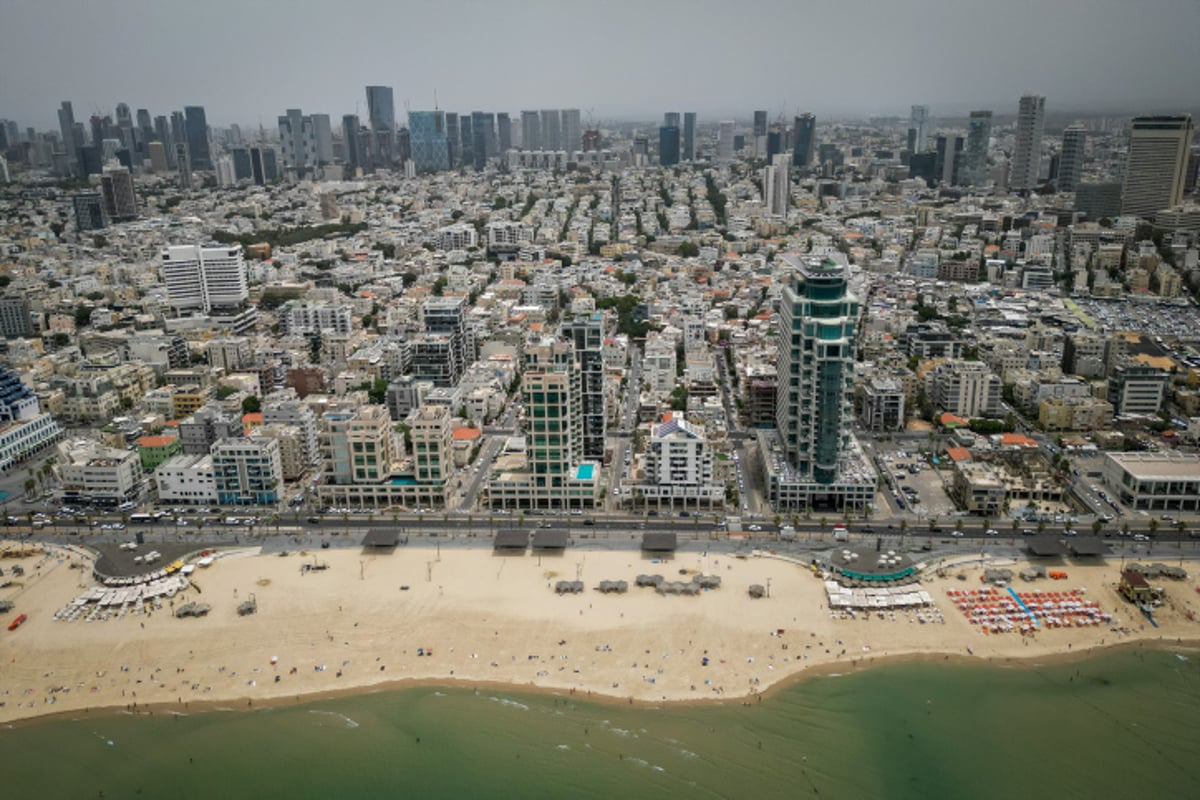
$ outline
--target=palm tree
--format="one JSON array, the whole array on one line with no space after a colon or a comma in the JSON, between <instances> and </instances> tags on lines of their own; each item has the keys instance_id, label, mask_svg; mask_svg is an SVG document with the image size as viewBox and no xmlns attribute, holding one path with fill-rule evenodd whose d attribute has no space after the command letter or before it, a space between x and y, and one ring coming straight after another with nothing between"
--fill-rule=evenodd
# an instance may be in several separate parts
<instances>
[{"instance_id":1,"label":"palm tree","mask_svg":"<svg viewBox=\"0 0 1200 800\"><path fill-rule=\"evenodd\" d=\"M276 512L272 514L272 521L275 527L276 534L278 537L279 531L281 518L280 514Z\"/></svg>"},{"instance_id":2,"label":"palm tree","mask_svg":"<svg viewBox=\"0 0 1200 800\"><path fill-rule=\"evenodd\" d=\"M1091 527L1095 535L1099 535L1103 527L1103 523L1101 519L1097 518L1093 522Z\"/></svg>"},{"instance_id":3,"label":"palm tree","mask_svg":"<svg viewBox=\"0 0 1200 800\"><path fill-rule=\"evenodd\" d=\"M1045 520L1039 519L1037 525L1037 529L1039 534L1043 533L1046 527L1046 524Z\"/></svg>"},{"instance_id":4,"label":"palm tree","mask_svg":"<svg viewBox=\"0 0 1200 800\"><path fill-rule=\"evenodd\" d=\"M992 527L992 521L985 516L982 521L982 525L981 526L985 532Z\"/></svg>"},{"instance_id":5,"label":"palm tree","mask_svg":"<svg viewBox=\"0 0 1200 800\"><path fill-rule=\"evenodd\" d=\"M1122 523L1121 529L1124 535L1128 535L1130 531L1130 524L1128 520L1127 520Z\"/></svg>"},{"instance_id":6,"label":"palm tree","mask_svg":"<svg viewBox=\"0 0 1200 800\"><path fill-rule=\"evenodd\" d=\"M1149 521L1149 530L1151 535L1155 534L1159 526L1159 519L1151 517Z\"/></svg>"},{"instance_id":7,"label":"palm tree","mask_svg":"<svg viewBox=\"0 0 1200 800\"><path fill-rule=\"evenodd\" d=\"M1012 532L1013 530L1014 535L1018 530L1020 526L1020 520L1017 518L1013 518L1011 522Z\"/></svg>"},{"instance_id":8,"label":"palm tree","mask_svg":"<svg viewBox=\"0 0 1200 800\"><path fill-rule=\"evenodd\" d=\"M24 480L24 487L27 498L31 500L35 497L33 491L37 484L36 480L31 477Z\"/></svg>"},{"instance_id":9,"label":"palm tree","mask_svg":"<svg viewBox=\"0 0 1200 800\"><path fill-rule=\"evenodd\" d=\"M908 527L908 520L903 517L900 521L899 525L902 538L905 533Z\"/></svg>"},{"instance_id":10,"label":"palm tree","mask_svg":"<svg viewBox=\"0 0 1200 800\"><path fill-rule=\"evenodd\" d=\"M955 523L955 528L957 532L962 532L964 527L964 522L962 518L958 518Z\"/></svg>"}]
</instances>

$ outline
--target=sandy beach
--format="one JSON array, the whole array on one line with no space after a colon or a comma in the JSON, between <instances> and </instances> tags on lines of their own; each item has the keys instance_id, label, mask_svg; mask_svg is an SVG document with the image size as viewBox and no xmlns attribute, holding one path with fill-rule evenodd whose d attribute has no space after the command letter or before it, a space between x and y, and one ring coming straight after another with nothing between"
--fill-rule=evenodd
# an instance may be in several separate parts
<instances>
[{"instance_id":1,"label":"sandy beach","mask_svg":"<svg viewBox=\"0 0 1200 800\"><path fill-rule=\"evenodd\" d=\"M168 605L152 613L89 623L53 621L53 614L91 584L90 569L72 569L65 550L0 562L11 585L0 592L17 606L0 619L0 722L100 708L173 709L198 705L236 708L301 699L321 693L374 690L409 681L500 685L578 694L621 702L745 701L806 671L850 671L898 657L971 658L1025 663L1122 643L1195 642L1200 628L1186 616L1197 596L1195 579L1164 582L1173 604L1157 613L1157 630L1117 594L1118 562L1082 567L1068 564L1069 579L1015 587L1059 591L1081 588L1114 618L1111 626L985 636L951 604L946 590L981 587L977 565L923 582L943 614L944 624L920 624L915 611L842 620L829 614L822 582L801 566L781 559L684 552L657 564L639 553L571 549L561 556L501 556L484 549L406 547L378 555L338 548L284 556L232 551L192 576L196 587L174 598L175 605L195 600L213 606L204 618L175 619ZM656 573L681 581L680 570L721 576L722 587L694 597L664 595L631 585L639 573ZM629 580L628 594L603 594L591 589L602 580ZM579 579L588 587L583 594L558 596L555 581ZM236 606L254 594L258 613L239 618ZM747 588L770 582L770 598L750 599ZM20 612L29 618L14 632L7 625ZM303 572L301 566L325 562L328 570ZM8 577L15 563L26 569L21 578Z\"/></svg>"}]
</instances>

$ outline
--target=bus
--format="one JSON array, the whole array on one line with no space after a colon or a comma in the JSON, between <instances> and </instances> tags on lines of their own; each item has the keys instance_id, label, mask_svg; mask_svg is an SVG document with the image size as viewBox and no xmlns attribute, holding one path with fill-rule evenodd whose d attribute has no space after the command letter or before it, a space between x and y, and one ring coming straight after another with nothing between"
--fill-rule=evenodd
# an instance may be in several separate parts
<instances>
[{"instance_id":1,"label":"bus","mask_svg":"<svg viewBox=\"0 0 1200 800\"><path fill-rule=\"evenodd\" d=\"M149 524L153 523L154 519L152 515L144 513L136 513L129 516L129 521L134 524Z\"/></svg>"}]
</instances>

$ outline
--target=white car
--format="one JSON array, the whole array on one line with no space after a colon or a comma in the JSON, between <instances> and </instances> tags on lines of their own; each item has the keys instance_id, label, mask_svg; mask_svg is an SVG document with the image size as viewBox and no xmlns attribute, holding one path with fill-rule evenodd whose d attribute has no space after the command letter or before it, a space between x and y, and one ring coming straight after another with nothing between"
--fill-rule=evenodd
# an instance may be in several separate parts
<instances>
[{"instance_id":1,"label":"white car","mask_svg":"<svg viewBox=\"0 0 1200 800\"><path fill-rule=\"evenodd\" d=\"M761 531L762 529L762 525L753 524L747 527L751 531Z\"/></svg>"},{"instance_id":2,"label":"white car","mask_svg":"<svg viewBox=\"0 0 1200 800\"><path fill-rule=\"evenodd\" d=\"M985 531L987 536L998 536L999 532L994 528L990 528Z\"/></svg>"}]
</instances>

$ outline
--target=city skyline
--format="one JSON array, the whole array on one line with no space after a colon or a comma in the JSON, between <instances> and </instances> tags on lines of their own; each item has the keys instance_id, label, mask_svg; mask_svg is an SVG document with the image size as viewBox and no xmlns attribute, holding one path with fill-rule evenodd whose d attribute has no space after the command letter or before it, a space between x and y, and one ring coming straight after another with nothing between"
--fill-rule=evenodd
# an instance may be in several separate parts
<instances>
[{"instance_id":1,"label":"city skyline","mask_svg":"<svg viewBox=\"0 0 1200 800\"><path fill-rule=\"evenodd\" d=\"M1112 2L1074 0L1039 9L1037 21L990 59L979 58L972 26L1022 9L978 5L978 12L957 3L953 22L939 0L908 0L881 12L887 23L859 30L857 2L817 15L810 4L759 3L691 15L670 4L586 20L592 33L573 40L579 21L532 1L496 15L471 3L447 3L434 10L372 8L372 26L355 26L362 14L324 15L319 39L276 18L266 9L227 5L241 25L221 28L222 0L198 10L131 3L78 3L66 0L55 16L28 0L16 0L4 14L10 37L0 57L0 75L22 77L3 86L0 115L43 130L58 127L54 109L61 99L73 99L79 120L123 102L141 108L178 108L186 102L207 107L212 125L271 123L281 109L299 107L337 116L353 113L369 118L362 86L375 84L395 87L395 117L402 123L408 110L580 108L584 118L653 120L665 108L692 108L709 121L766 108L771 119L808 111L823 117L908 114L909 104L925 104L936 118L991 107L1002 117L1023 93L1047 96L1048 113L1090 110L1135 114L1193 111L1197 103L1189 78L1187 33L1200 23L1200 5L1182 0L1156 0L1153 4L1178 23L1153 28L1155 59L1138 59L1136 41L1146 10ZM716 58L696 60L689 83L668 89L646 78L662 67L658 39L699 40L718 22L725 38ZM571 44L571 56L553 69L535 69L494 43L532 37ZM468 17L482 23L459 29L457 69L447 72L432 40L406 41L391 31L431 29ZM831 63L833 80L803 81L785 67L797 43L783 31L804 29L806 59ZM176 54L203 41L205 70L178 68L168 82L147 63L185 64ZM106 70L89 69L100 42L130 40L135 46L105 50ZM331 42L355 42L354 64L342 67ZM287 47L272 47L270 63L255 64L266 33ZM56 59L39 61L48 42L56 45ZM322 17L318 8L289 18ZM765 17L775 21L768 30L754 23ZM761 53L761 61L741 58L744 52Z\"/></svg>"}]
</instances>

